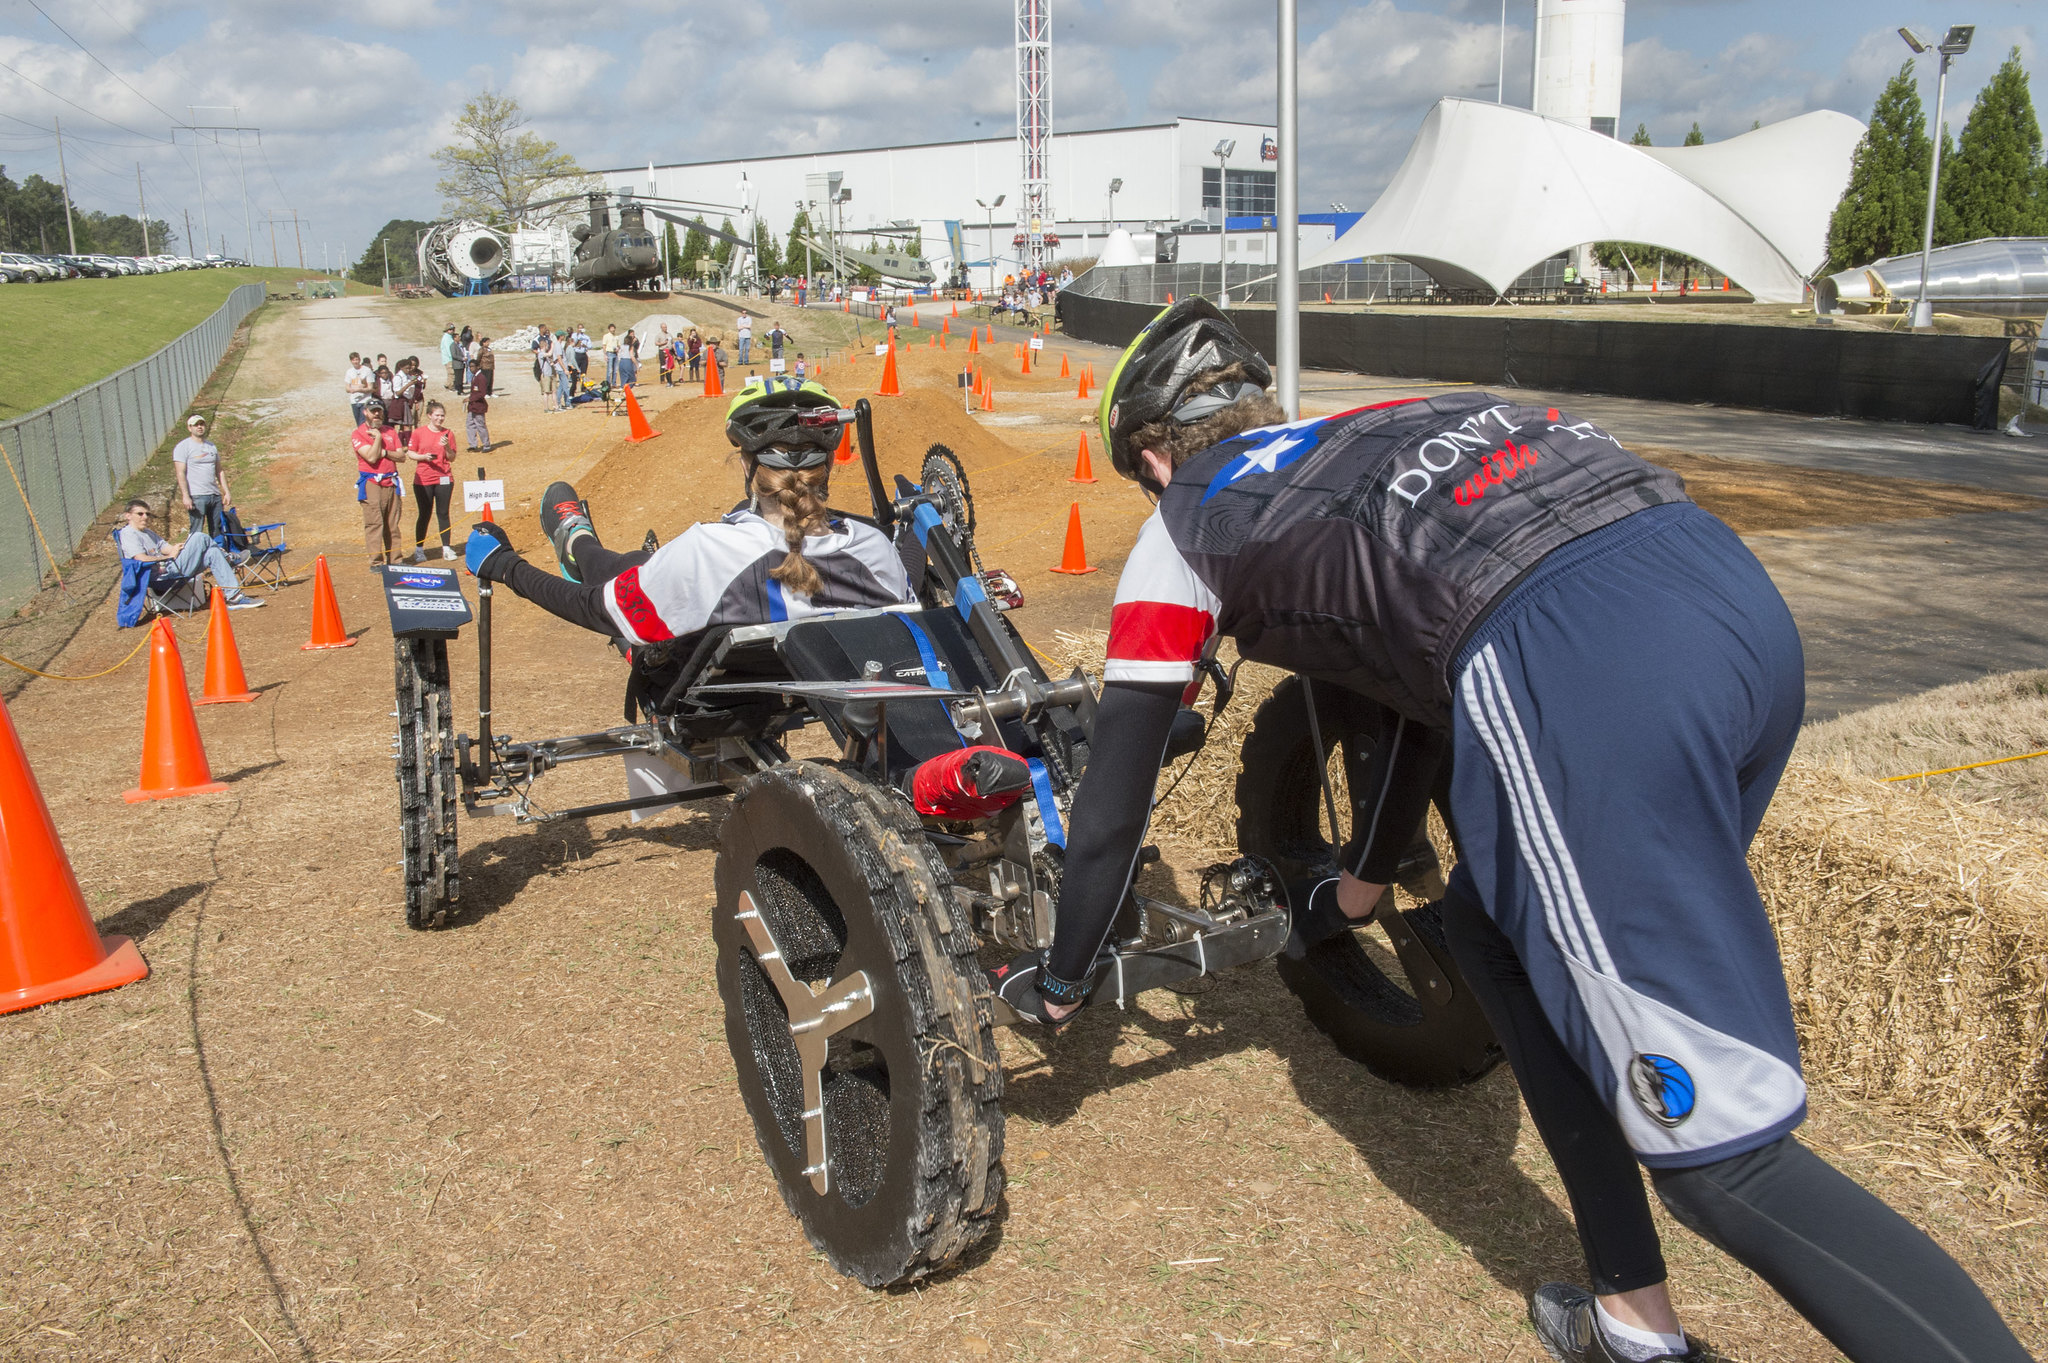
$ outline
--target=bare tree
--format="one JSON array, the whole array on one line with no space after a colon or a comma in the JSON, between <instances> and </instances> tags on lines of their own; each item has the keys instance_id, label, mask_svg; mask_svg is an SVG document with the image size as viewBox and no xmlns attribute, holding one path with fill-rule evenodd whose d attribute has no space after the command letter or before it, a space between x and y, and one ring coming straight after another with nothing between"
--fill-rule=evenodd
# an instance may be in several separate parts
<instances>
[{"instance_id":1,"label":"bare tree","mask_svg":"<svg viewBox=\"0 0 2048 1363\"><path fill-rule=\"evenodd\" d=\"M452 217L504 221L519 217L531 201L580 190L588 177L572 156L525 128L527 122L515 98L484 90L469 100L455 126L456 140L434 152L434 160L446 173L437 184L443 198L443 211Z\"/></svg>"}]
</instances>

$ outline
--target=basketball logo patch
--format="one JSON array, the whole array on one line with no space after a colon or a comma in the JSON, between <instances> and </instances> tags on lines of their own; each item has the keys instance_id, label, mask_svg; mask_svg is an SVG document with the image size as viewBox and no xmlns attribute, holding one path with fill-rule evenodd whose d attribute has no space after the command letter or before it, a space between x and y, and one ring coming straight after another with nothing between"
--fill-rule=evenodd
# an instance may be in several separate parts
<instances>
[{"instance_id":1,"label":"basketball logo patch","mask_svg":"<svg viewBox=\"0 0 2048 1363\"><path fill-rule=\"evenodd\" d=\"M1631 1061L1629 1076L1633 1094L1640 1107L1654 1120L1668 1128L1676 1128L1693 1113L1696 1103L1696 1090L1690 1073L1672 1057L1642 1052Z\"/></svg>"}]
</instances>

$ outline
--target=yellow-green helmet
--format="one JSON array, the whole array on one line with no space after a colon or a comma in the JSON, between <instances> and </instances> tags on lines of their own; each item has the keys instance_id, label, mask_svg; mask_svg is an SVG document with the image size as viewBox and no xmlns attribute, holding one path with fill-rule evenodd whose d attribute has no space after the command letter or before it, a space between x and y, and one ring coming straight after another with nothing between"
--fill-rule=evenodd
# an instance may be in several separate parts
<instances>
[{"instance_id":1,"label":"yellow-green helmet","mask_svg":"<svg viewBox=\"0 0 2048 1363\"><path fill-rule=\"evenodd\" d=\"M1192 298L1163 308L1129 343L1104 386L1098 409L1098 426L1116 472L1157 492L1161 491L1144 471L1128 437L1139 428L1167 417L1192 423L1270 384L1273 377L1265 359L1212 304L1201 298ZM1233 391L1202 395L1184 403L1180 397L1194 377L1234 363L1244 364L1250 382Z\"/></svg>"},{"instance_id":2,"label":"yellow-green helmet","mask_svg":"<svg viewBox=\"0 0 2048 1363\"><path fill-rule=\"evenodd\" d=\"M838 401L816 380L797 385L790 381L750 376L733 397L727 409L726 435L741 452L775 468L809 468L828 461L840 440L839 425L829 422L804 422L804 413L838 408Z\"/></svg>"}]
</instances>

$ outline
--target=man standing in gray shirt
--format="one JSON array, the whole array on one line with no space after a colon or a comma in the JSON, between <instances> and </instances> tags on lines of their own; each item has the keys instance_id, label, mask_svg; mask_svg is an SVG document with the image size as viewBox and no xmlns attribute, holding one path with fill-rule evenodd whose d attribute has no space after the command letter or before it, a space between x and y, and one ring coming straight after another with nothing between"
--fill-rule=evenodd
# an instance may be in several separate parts
<instances>
[{"instance_id":1,"label":"man standing in gray shirt","mask_svg":"<svg viewBox=\"0 0 2048 1363\"><path fill-rule=\"evenodd\" d=\"M220 467L218 449L208 438L208 423L204 417L194 414L187 419L188 436L173 449L173 461L182 504L188 512L190 521L188 533L202 531L216 540L221 536L221 512L231 501L225 473Z\"/></svg>"}]
</instances>

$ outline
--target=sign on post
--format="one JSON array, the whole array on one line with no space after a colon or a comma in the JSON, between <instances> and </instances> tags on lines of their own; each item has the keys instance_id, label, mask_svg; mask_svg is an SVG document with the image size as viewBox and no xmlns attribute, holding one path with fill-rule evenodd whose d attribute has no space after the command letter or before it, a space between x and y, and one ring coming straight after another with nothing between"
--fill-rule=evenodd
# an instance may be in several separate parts
<instances>
[{"instance_id":1,"label":"sign on post","mask_svg":"<svg viewBox=\"0 0 2048 1363\"><path fill-rule=\"evenodd\" d=\"M1038 336L1034 336L1030 338L1028 345L1029 349L1036 351L1044 349L1044 341L1042 337Z\"/></svg>"},{"instance_id":2,"label":"sign on post","mask_svg":"<svg viewBox=\"0 0 2048 1363\"><path fill-rule=\"evenodd\" d=\"M781 374L786 372L786 361L782 358L771 358L769 362L769 372L772 374Z\"/></svg>"},{"instance_id":3,"label":"sign on post","mask_svg":"<svg viewBox=\"0 0 2048 1363\"><path fill-rule=\"evenodd\" d=\"M464 499L464 509L466 513L476 513L488 506L495 511L503 511L505 507L503 480L466 480L463 485Z\"/></svg>"}]
</instances>

